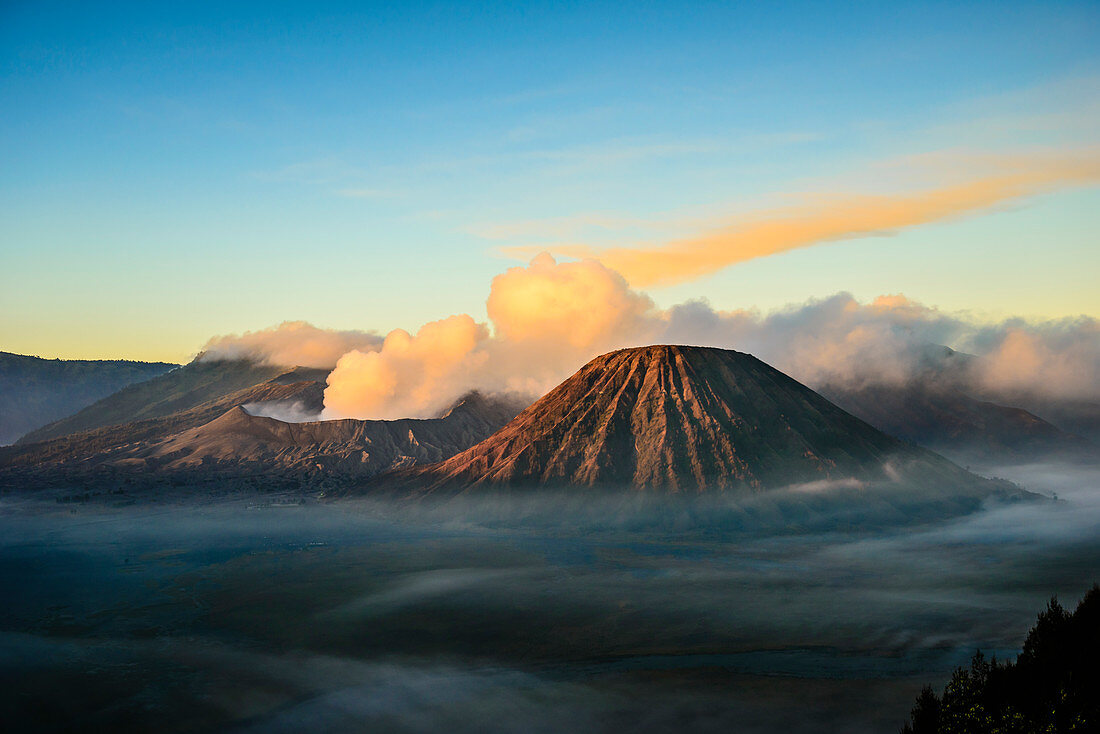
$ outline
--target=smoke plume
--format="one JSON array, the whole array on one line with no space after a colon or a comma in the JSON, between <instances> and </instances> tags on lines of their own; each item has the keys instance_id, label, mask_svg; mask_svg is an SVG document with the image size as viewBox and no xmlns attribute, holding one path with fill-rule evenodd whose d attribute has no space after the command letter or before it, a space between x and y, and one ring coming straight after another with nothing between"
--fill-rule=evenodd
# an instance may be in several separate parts
<instances>
[{"instance_id":1,"label":"smoke plume","mask_svg":"<svg viewBox=\"0 0 1100 734\"><path fill-rule=\"evenodd\" d=\"M390 331L378 351L351 351L341 357L329 378L325 396L324 418L365 417L385 419L408 417L427 417L435 413L464 391L478 385L489 361L485 346L488 339L487 328L466 315L456 315L423 326L414 336L401 329Z\"/></svg>"}]
</instances>

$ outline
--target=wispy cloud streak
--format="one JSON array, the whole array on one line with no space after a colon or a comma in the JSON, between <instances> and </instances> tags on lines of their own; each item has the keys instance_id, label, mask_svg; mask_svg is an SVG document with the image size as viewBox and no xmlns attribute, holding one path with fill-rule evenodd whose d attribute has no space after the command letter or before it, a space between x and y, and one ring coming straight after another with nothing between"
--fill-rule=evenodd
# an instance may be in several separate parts
<instances>
[{"instance_id":1,"label":"wispy cloud streak","mask_svg":"<svg viewBox=\"0 0 1100 734\"><path fill-rule=\"evenodd\" d=\"M624 276L635 287L663 286L690 281L734 264L810 246L851 238L888 235L903 229L971 214L1002 204L1065 187L1093 184L1100 181L1100 153L1090 150L1076 154L1017 156L981 161L987 172L963 181L917 191L867 195L811 194L799 205L763 211L711 231L657 245L597 249L582 245L568 245L548 248L557 255L595 258ZM530 248L509 248L509 254L530 254Z\"/></svg>"}]
</instances>

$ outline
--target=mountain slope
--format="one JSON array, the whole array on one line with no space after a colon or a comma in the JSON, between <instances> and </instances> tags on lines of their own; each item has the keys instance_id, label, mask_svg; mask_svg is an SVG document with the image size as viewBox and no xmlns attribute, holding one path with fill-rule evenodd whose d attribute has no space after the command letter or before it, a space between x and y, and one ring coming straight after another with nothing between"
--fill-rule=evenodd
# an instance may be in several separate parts
<instances>
[{"instance_id":1,"label":"mountain slope","mask_svg":"<svg viewBox=\"0 0 1100 734\"><path fill-rule=\"evenodd\" d=\"M196 361L150 380L127 387L87 407L75 414L27 434L18 442L24 444L47 440L68 434L169 415L294 372L288 379L293 382L324 380L324 370L296 370L283 366L274 366L240 360L236 361Z\"/></svg>"},{"instance_id":2,"label":"mountain slope","mask_svg":"<svg viewBox=\"0 0 1100 734\"><path fill-rule=\"evenodd\" d=\"M153 378L178 366L173 364L138 362L123 360L50 360L0 351L0 445L10 444L26 433L71 414L127 386Z\"/></svg>"},{"instance_id":3,"label":"mountain slope","mask_svg":"<svg viewBox=\"0 0 1100 734\"><path fill-rule=\"evenodd\" d=\"M73 434L43 442L0 448L0 486L22 488L77 485L97 491L114 491L117 487L165 484L225 483L243 479L269 489L272 480L316 489L342 484L396 468L443 460L491 435L517 414L522 406L507 399L468 394L440 418L379 421L353 419L292 423L248 412L257 409L274 412L290 403L315 414L322 406L324 384L316 381L284 383L287 374L189 409L165 416Z\"/></svg>"},{"instance_id":4,"label":"mountain slope","mask_svg":"<svg viewBox=\"0 0 1100 734\"><path fill-rule=\"evenodd\" d=\"M593 360L490 438L440 464L408 471L404 476L429 490L484 485L543 485L653 488L689 492L729 489L759 490L801 483L841 480L860 482L893 481L904 475L950 487L971 489L985 482L936 454L894 439L849 414L805 386L750 355L722 349L674 346L655 346L616 351Z\"/></svg>"},{"instance_id":5,"label":"mountain slope","mask_svg":"<svg viewBox=\"0 0 1100 734\"><path fill-rule=\"evenodd\" d=\"M0 449L0 468L38 468L56 465L85 468L102 463L110 458L165 439L173 434L206 424L239 405L298 403L319 412L322 406L324 383L310 381L285 383L281 376L168 415L83 431L40 442L18 444Z\"/></svg>"},{"instance_id":6,"label":"mountain slope","mask_svg":"<svg viewBox=\"0 0 1100 734\"><path fill-rule=\"evenodd\" d=\"M177 434L143 452L133 455L157 470L180 471L205 466L226 470L244 468L265 471L322 473L346 479L371 476L399 467L441 461L491 435L515 416L520 407L486 398L475 392L465 396L441 417L430 419L366 420L348 419L291 423L264 416L251 415L242 407L235 407L211 422Z\"/></svg>"}]
</instances>

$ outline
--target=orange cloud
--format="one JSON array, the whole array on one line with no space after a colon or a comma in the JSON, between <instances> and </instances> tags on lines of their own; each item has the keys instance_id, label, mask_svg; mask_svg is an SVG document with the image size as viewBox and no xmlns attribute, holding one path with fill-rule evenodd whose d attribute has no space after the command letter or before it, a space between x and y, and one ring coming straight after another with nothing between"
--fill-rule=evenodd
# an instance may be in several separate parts
<instances>
[{"instance_id":1,"label":"orange cloud","mask_svg":"<svg viewBox=\"0 0 1100 734\"><path fill-rule=\"evenodd\" d=\"M388 419L431 416L445 406L450 399L474 386L474 377L483 368L488 357L483 346L489 336L487 329L463 313L426 324L413 336L403 329L391 330L378 351L350 351L341 357L328 377L324 398L323 419L362 417Z\"/></svg>"},{"instance_id":2,"label":"orange cloud","mask_svg":"<svg viewBox=\"0 0 1100 734\"><path fill-rule=\"evenodd\" d=\"M560 255L595 258L622 275L634 287L662 286L689 281L737 263L831 241L877 235L980 211L1001 203L1063 187L1100 182L1100 156L1091 151L1071 158L1064 156L1019 156L981 161L995 172L965 182L909 193L874 195L813 195L802 205L761 212L752 218L704 234L651 247L620 247L599 251L583 246L549 248Z\"/></svg>"},{"instance_id":3,"label":"orange cloud","mask_svg":"<svg viewBox=\"0 0 1100 734\"><path fill-rule=\"evenodd\" d=\"M400 329L392 331L378 350L355 350L343 355L330 375L325 393L324 418L376 418L431 417L468 389L540 395L597 354L616 348L651 341L662 327L649 298L632 290L620 276L594 260L560 263L542 253L526 267L513 267L493 279L486 307L494 330L464 314L427 324L414 335Z\"/></svg>"},{"instance_id":4,"label":"orange cloud","mask_svg":"<svg viewBox=\"0 0 1100 734\"><path fill-rule=\"evenodd\" d=\"M994 393L1035 394L1071 399L1096 398L1099 389L1098 368L1100 364L1100 323L1092 319L1082 318L1076 320L1037 326L1018 322L1005 327L995 348L981 359L978 375L981 386Z\"/></svg>"},{"instance_id":5,"label":"orange cloud","mask_svg":"<svg viewBox=\"0 0 1100 734\"><path fill-rule=\"evenodd\" d=\"M622 338L637 335L636 325L654 307L649 298L630 289L620 276L599 263L591 260L558 264L548 253L541 253L526 267L513 267L493 279L486 309L499 337L523 344L541 342L554 351L570 348L584 350L611 345Z\"/></svg>"}]
</instances>

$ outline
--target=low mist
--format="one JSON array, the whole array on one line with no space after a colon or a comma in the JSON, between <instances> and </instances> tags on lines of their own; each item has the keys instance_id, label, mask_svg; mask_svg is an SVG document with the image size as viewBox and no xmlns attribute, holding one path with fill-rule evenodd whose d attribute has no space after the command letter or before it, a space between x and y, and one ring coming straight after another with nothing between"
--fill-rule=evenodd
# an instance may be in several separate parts
<instances>
[{"instance_id":1,"label":"low mist","mask_svg":"<svg viewBox=\"0 0 1100 734\"><path fill-rule=\"evenodd\" d=\"M177 731L580 731L717 731L896 732L921 686L941 683L978 648L1001 657L1015 654L1036 614L1053 593L1072 603L1094 582L1100 563L1100 471L1093 467L1048 464L989 469L1048 496L1044 500L986 505L955 519L867 523L869 486L795 486L774 496L693 498L593 492L468 494L440 500L309 499L275 493L195 503L198 486L125 508L104 503L67 506L24 497L0 504L0 584L8 603L0 613L0 663L5 673L4 710L60 723L77 710L88 729L155 728L169 720Z\"/></svg>"}]
</instances>

